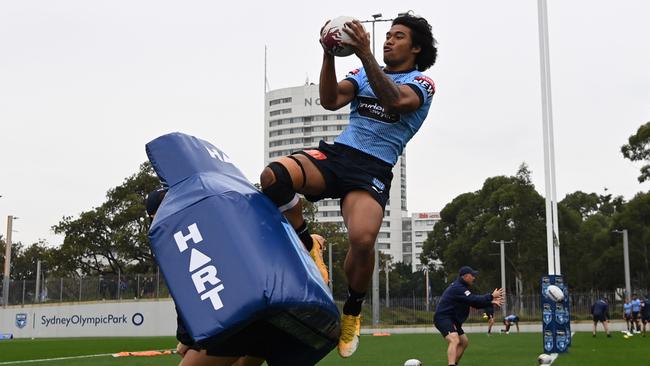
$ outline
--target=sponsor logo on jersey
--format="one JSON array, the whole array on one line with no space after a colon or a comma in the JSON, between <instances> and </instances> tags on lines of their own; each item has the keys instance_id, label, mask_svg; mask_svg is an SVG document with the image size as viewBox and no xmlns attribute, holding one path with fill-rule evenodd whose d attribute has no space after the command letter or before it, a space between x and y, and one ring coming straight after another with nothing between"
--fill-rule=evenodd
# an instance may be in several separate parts
<instances>
[{"instance_id":1,"label":"sponsor logo on jersey","mask_svg":"<svg viewBox=\"0 0 650 366\"><path fill-rule=\"evenodd\" d=\"M379 121L387 123L395 123L400 121L400 115L396 113L392 113L386 112L383 106L379 103L378 99L374 98L359 96L358 98L359 102L357 107L357 111L361 116L373 119Z\"/></svg>"},{"instance_id":2,"label":"sponsor logo on jersey","mask_svg":"<svg viewBox=\"0 0 650 366\"><path fill-rule=\"evenodd\" d=\"M465 296L468 296L472 293L468 290L467 290L464 292Z\"/></svg>"},{"instance_id":3,"label":"sponsor logo on jersey","mask_svg":"<svg viewBox=\"0 0 650 366\"><path fill-rule=\"evenodd\" d=\"M420 85L426 90L428 97L432 97L434 95L435 91L435 85L433 81L429 78L425 76L417 76L414 81Z\"/></svg>"}]
</instances>

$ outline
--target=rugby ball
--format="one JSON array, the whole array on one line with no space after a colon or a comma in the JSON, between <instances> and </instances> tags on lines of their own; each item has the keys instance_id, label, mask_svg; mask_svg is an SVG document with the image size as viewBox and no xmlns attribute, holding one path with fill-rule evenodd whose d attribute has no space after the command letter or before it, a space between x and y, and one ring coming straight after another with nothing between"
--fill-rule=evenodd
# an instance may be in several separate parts
<instances>
[{"instance_id":1,"label":"rugby ball","mask_svg":"<svg viewBox=\"0 0 650 366\"><path fill-rule=\"evenodd\" d=\"M404 366L422 366L422 362L416 359L410 359L406 361L405 360Z\"/></svg>"},{"instance_id":2,"label":"rugby ball","mask_svg":"<svg viewBox=\"0 0 650 366\"><path fill-rule=\"evenodd\" d=\"M564 300L564 294L563 292L558 286L554 285L550 285L547 290L547 294L550 299L556 302L560 302Z\"/></svg>"},{"instance_id":3,"label":"rugby ball","mask_svg":"<svg viewBox=\"0 0 650 366\"><path fill-rule=\"evenodd\" d=\"M541 365L550 365L552 361L552 357L550 355L546 354L540 354L538 357L538 364Z\"/></svg>"},{"instance_id":4,"label":"rugby ball","mask_svg":"<svg viewBox=\"0 0 650 366\"><path fill-rule=\"evenodd\" d=\"M349 46L342 44L341 41L349 41L350 37L342 30L346 27L345 23L355 20L354 18L347 16L339 16L328 22L323 28L321 32L321 42L326 52L332 55L342 57L348 56L354 53L353 49Z\"/></svg>"}]
</instances>

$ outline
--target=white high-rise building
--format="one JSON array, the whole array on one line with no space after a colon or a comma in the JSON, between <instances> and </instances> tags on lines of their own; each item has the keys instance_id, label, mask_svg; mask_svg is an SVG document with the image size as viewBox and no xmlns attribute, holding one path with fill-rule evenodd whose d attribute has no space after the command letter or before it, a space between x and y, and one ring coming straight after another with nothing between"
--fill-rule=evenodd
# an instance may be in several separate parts
<instances>
[{"instance_id":1,"label":"white high-rise building","mask_svg":"<svg viewBox=\"0 0 650 366\"><path fill-rule=\"evenodd\" d=\"M318 85L310 84L302 86L273 90L266 93L264 135L265 135L264 152L265 165L278 158L306 148L317 147L321 139L331 144L348 124L349 106L344 107L337 111L328 111L320 105ZM407 217L406 196L406 179L405 154L403 154L393 169L393 178L390 194L390 199L386 207L384 220L377 241L379 250L391 255L394 261L413 261L413 253L404 251L402 243L402 217ZM326 199L317 203L318 212L315 218L321 222L336 222L344 228L339 199Z\"/></svg>"},{"instance_id":2,"label":"white high-rise building","mask_svg":"<svg viewBox=\"0 0 650 366\"><path fill-rule=\"evenodd\" d=\"M432 232L435 225L440 219L440 212L422 212L418 213L412 213L410 217L403 217L403 231L402 235L404 251L404 263L411 263L413 270L419 270L422 266L419 258L423 248L423 244L430 232ZM410 256L408 260L406 259Z\"/></svg>"}]
</instances>

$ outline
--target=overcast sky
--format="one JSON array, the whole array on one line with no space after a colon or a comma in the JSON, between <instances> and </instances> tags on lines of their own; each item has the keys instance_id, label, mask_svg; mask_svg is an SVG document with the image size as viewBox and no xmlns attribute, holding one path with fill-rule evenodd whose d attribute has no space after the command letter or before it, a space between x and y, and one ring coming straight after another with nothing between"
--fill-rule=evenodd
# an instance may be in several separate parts
<instances>
[{"instance_id":1,"label":"overcast sky","mask_svg":"<svg viewBox=\"0 0 650 366\"><path fill-rule=\"evenodd\" d=\"M6 215L16 215L14 239L28 245L42 237L55 246L63 240L49 230L65 215L75 216L104 202L107 189L118 185L146 159L144 144L165 132L180 131L205 139L225 150L249 179L256 183L263 165L264 47L268 45L268 72L271 89L302 85L306 79L317 82L322 57L317 34L325 20L343 14L365 19L378 12L389 18L409 9L430 20L439 43L439 61L426 73L436 81L437 91L428 118L407 147L408 211L438 211L460 193L478 190L487 177L514 174L522 161L529 165L538 191L544 193L537 4L536 0L462 1L375 1L370 9L367 2L333 1L144 1L130 0L94 1L6 0L0 2L0 194L0 233L5 234ZM576 190L623 195L627 200L650 186L636 182L640 166L622 158L620 148L640 125L650 120L650 2L643 0L550 0L548 6L551 69L559 199ZM339 77L361 63L354 56L336 59ZM377 23L378 51L388 23Z\"/></svg>"}]
</instances>

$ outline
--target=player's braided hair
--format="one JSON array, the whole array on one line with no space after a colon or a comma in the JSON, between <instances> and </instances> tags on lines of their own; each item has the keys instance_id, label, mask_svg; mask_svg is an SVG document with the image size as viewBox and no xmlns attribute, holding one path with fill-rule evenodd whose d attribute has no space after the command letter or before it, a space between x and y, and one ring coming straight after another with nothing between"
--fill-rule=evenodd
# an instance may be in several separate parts
<instances>
[{"instance_id":1,"label":"player's braided hair","mask_svg":"<svg viewBox=\"0 0 650 366\"><path fill-rule=\"evenodd\" d=\"M402 25L408 27L411 31L411 35L413 46L419 46L422 50L416 57L416 68L420 71L424 71L431 67L435 63L437 56L437 43L432 33L432 27L424 18L407 13L394 19L391 25Z\"/></svg>"}]
</instances>

